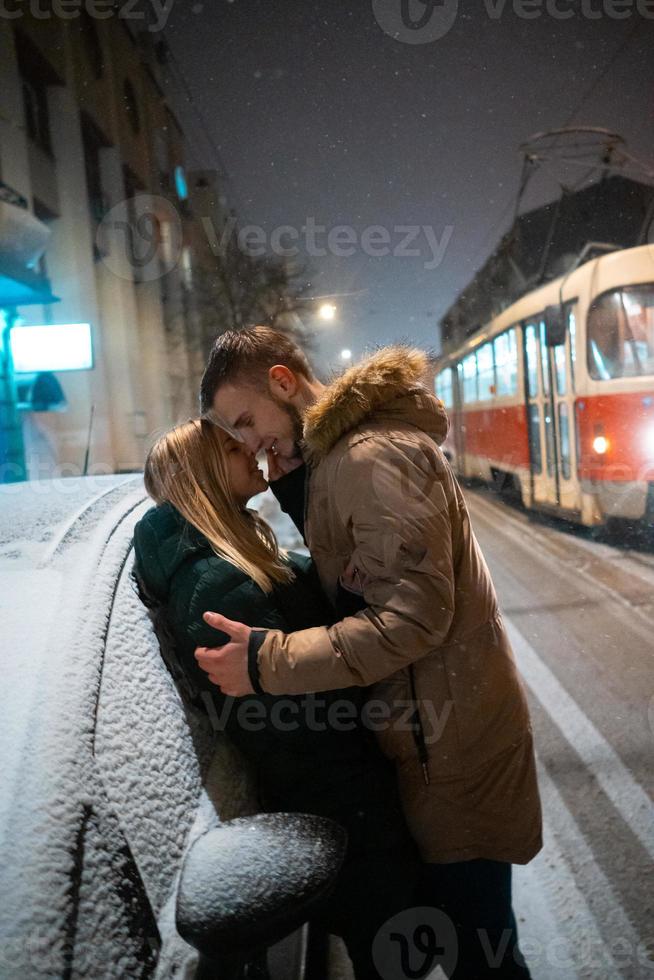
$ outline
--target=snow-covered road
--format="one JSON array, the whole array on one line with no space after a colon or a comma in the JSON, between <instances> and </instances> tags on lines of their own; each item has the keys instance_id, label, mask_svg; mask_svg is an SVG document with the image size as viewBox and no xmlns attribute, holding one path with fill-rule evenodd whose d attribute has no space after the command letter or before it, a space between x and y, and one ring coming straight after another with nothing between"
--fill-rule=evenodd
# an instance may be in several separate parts
<instances>
[{"instance_id":1,"label":"snow-covered road","mask_svg":"<svg viewBox=\"0 0 654 980\"><path fill-rule=\"evenodd\" d=\"M528 867L515 869L515 905L521 930L521 941L535 980L609 980L654 977L654 736L652 708L654 689L654 572L651 552L634 552L591 540L587 534L565 530L560 523L539 520L497 502L489 492L466 491L474 527L492 571L532 709L545 818L545 848Z\"/></svg>"}]
</instances>

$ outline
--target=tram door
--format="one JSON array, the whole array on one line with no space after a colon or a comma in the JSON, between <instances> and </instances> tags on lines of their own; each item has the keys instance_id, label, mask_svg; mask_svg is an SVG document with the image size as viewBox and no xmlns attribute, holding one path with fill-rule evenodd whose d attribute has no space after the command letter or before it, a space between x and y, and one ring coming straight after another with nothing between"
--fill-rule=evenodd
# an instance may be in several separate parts
<instances>
[{"instance_id":1,"label":"tram door","mask_svg":"<svg viewBox=\"0 0 654 980\"><path fill-rule=\"evenodd\" d=\"M538 318L524 325L525 375L531 476L534 502L575 511L579 507L578 490L573 456L574 410L574 313L571 307L565 307L565 332L555 346L548 346L547 328L544 319Z\"/></svg>"},{"instance_id":2,"label":"tram door","mask_svg":"<svg viewBox=\"0 0 654 980\"><path fill-rule=\"evenodd\" d=\"M550 335L548 347L551 397L550 404L554 444L554 462L557 482L558 504L562 509L572 511L581 509L581 500L576 461L574 407L576 319L576 304L567 304L562 311L562 330L559 336Z\"/></svg>"},{"instance_id":3,"label":"tram door","mask_svg":"<svg viewBox=\"0 0 654 980\"><path fill-rule=\"evenodd\" d=\"M544 320L536 319L524 325L525 375L529 450L533 502L558 507L559 495L555 451L554 417L552 407L551 379L549 365L549 353L546 343L546 332Z\"/></svg>"}]
</instances>

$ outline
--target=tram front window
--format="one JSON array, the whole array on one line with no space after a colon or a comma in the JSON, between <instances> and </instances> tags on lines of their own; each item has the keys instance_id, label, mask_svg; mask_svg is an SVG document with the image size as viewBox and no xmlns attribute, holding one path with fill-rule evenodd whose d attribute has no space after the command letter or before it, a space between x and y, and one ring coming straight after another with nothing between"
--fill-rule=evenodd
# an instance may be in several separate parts
<instances>
[{"instance_id":1,"label":"tram front window","mask_svg":"<svg viewBox=\"0 0 654 980\"><path fill-rule=\"evenodd\" d=\"M603 295L594 302L588 315L588 362L591 377L602 380L647 375L654 375L654 284L620 289Z\"/></svg>"}]
</instances>

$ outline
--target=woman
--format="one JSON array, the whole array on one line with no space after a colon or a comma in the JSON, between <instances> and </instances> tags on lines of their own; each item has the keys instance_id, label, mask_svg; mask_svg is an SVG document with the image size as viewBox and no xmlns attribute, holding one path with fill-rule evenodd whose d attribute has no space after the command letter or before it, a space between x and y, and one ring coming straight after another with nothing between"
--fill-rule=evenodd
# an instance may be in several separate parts
<instances>
[{"instance_id":1,"label":"woman","mask_svg":"<svg viewBox=\"0 0 654 980\"><path fill-rule=\"evenodd\" d=\"M159 439L150 452L145 467L145 487L156 504L135 527L135 576L141 596L150 609L163 652L172 641L181 673L176 679L190 697L209 711L255 769L262 809L309 812L337 820L348 831L348 852L335 890L318 920L344 938L358 978L378 977L372 961L372 944L378 930L393 914L412 905L419 864L415 847L404 824L392 770L359 718L365 691L359 688L307 696L277 698L267 694L237 699L225 698L195 661L196 646L215 646L221 637L203 621L202 614L209 609L249 625L290 631L333 622L333 612L322 595L309 558L280 552L271 528L246 506L251 497L268 488L252 452L221 428L204 418L183 423Z\"/></svg>"}]
</instances>

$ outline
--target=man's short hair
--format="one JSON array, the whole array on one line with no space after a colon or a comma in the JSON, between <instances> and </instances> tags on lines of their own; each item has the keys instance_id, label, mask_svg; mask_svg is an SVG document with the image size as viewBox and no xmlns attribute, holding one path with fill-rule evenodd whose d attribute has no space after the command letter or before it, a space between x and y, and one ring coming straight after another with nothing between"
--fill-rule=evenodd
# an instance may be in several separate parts
<instances>
[{"instance_id":1,"label":"man's short hair","mask_svg":"<svg viewBox=\"0 0 654 980\"><path fill-rule=\"evenodd\" d=\"M311 382L315 379L307 357L298 345L285 334L262 325L252 327L227 331L219 335L214 341L200 387L201 413L205 413L211 410L218 388L227 383L239 383L252 384L264 378L270 368L277 364L282 364Z\"/></svg>"}]
</instances>

